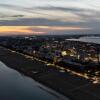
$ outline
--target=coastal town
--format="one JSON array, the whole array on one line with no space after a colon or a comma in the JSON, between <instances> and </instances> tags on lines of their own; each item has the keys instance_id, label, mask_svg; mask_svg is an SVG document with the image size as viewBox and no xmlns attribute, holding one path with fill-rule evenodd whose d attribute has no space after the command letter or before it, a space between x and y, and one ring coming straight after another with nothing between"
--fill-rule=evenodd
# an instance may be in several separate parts
<instances>
[{"instance_id":1,"label":"coastal town","mask_svg":"<svg viewBox=\"0 0 100 100\"><path fill-rule=\"evenodd\" d=\"M80 41L75 41L71 40L66 37L65 37L60 38L59 36L57 37L34 36L26 36L24 37L13 37L1 38L0 41L0 45L7 48L18 52L21 53L31 56L31 57L39 59L41 61L42 61L46 62L48 66L51 65L60 66L66 69L77 72L81 74L83 75L81 76L88 77L90 79L94 79L94 76L96 80L100 75L100 44L84 42ZM95 82L99 83L98 82L97 79Z\"/></svg>"},{"instance_id":2,"label":"coastal town","mask_svg":"<svg viewBox=\"0 0 100 100\"><path fill-rule=\"evenodd\" d=\"M58 92L68 98L65 99L61 99L64 97L57 95L58 99L59 98L62 100L83 100L88 98L92 100L99 100L100 98L99 94L100 78L100 67L99 69L100 63L100 44L98 43L84 41L79 41L77 40L81 37L77 35L75 39L73 39L73 36L63 35L61 36L24 36L0 37L0 52L1 52L0 56L0 60L5 63L8 67L18 71L22 76L24 75L30 77L34 80ZM96 91L98 91L98 95L97 93Z\"/></svg>"}]
</instances>

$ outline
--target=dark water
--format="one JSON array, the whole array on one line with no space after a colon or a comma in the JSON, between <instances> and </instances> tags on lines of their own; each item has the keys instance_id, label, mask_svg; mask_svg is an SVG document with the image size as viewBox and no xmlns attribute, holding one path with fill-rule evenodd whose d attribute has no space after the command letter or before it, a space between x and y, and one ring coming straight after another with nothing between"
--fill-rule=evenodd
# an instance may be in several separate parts
<instances>
[{"instance_id":1,"label":"dark water","mask_svg":"<svg viewBox=\"0 0 100 100\"><path fill-rule=\"evenodd\" d=\"M66 99L62 96L60 94L56 93L50 89L48 89L45 87L36 82L32 79L22 75L18 72L14 70L9 68L1 62L0 63L0 100L68 100L66 97ZM53 95L54 94L56 95Z\"/></svg>"}]
</instances>

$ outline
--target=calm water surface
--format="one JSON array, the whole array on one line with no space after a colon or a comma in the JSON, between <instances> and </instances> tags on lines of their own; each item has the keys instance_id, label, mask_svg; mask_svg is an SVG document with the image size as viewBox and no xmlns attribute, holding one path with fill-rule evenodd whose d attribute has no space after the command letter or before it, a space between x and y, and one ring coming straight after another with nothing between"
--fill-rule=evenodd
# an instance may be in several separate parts
<instances>
[{"instance_id":1,"label":"calm water surface","mask_svg":"<svg viewBox=\"0 0 100 100\"><path fill-rule=\"evenodd\" d=\"M94 37L90 36L92 37L82 37L78 39L69 39L67 40L79 41L88 42L93 43L100 44L100 37Z\"/></svg>"},{"instance_id":2,"label":"calm water surface","mask_svg":"<svg viewBox=\"0 0 100 100\"><path fill-rule=\"evenodd\" d=\"M68 100L67 98L65 99L66 98L60 95L61 94L56 93L50 89L48 89L45 87L36 82L32 79L25 76L14 70L9 68L4 64L1 61L0 64L0 100Z\"/></svg>"}]
</instances>

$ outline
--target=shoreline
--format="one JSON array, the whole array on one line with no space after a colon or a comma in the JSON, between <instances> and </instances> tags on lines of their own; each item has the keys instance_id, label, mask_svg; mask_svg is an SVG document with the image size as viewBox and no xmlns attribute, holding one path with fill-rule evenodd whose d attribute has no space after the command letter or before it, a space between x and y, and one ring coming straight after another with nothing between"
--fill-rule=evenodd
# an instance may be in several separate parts
<instances>
[{"instance_id":1,"label":"shoreline","mask_svg":"<svg viewBox=\"0 0 100 100\"><path fill-rule=\"evenodd\" d=\"M33 79L35 81L47 88L55 92L56 94L54 95L61 94L59 95L64 97L64 98L67 97L65 98L69 100L73 100L68 98L71 98L65 95L65 94L60 91L58 91L60 90L55 87L54 89L51 85L50 85L46 83L45 82L45 81L40 80L38 76L40 75L38 74L42 75L40 74L46 73L46 70L45 72L40 72L42 71L35 73L33 71L33 73L29 71L29 73L27 69L16 67L17 66L13 64L13 65L14 66L10 65L9 60L7 63L6 60L2 59L3 60L0 59L4 64L8 67L17 71L21 74L22 74L28 77ZM12 54L14 53L15 54L20 56L21 58L21 55L24 59L22 60L26 60L33 61L28 58L23 57L25 56L19 54L15 52L11 53L13 52L9 52L11 51L5 48L0 46L0 49L6 50L4 52L6 51ZM47 67L45 64L37 61L38 60L34 60L33 63L35 62L40 65L41 67L41 63L42 64L46 66ZM0 58L1 58L2 53L1 55L0 53ZM47 70L49 68L45 69ZM16 58L16 60L17 60L17 59ZM32 66L31 65L31 67L32 67ZM35 65L35 67L36 67L36 66ZM49 91L48 90L48 92L49 92ZM62 99L63 100L63 97ZM40 64L39 64L39 63L40 63ZM64 100L65 100L65 99L64 99Z\"/></svg>"},{"instance_id":2,"label":"shoreline","mask_svg":"<svg viewBox=\"0 0 100 100\"><path fill-rule=\"evenodd\" d=\"M70 99L59 93L50 88L47 87L38 82L32 78L25 75L22 75L21 74L20 72L16 70L9 67L2 62L0 60L0 66L1 64L0 70L3 70L2 73L4 73L6 76L6 72L11 72L16 73L16 75L14 74L16 78L17 75L21 75L21 76L17 77L17 78L21 77L20 78L28 79L34 82L32 83L36 85L35 87L36 87L46 92L50 95L54 96L56 99L56 100L60 99L58 100L70 100ZM9 74L8 74L9 76L11 75ZM11 79L10 81L12 81ZM3 69L4 67L4 70ZM6 70L5 71L5 69L6 69ZM11 71L9 71L9 70L10 70ZM13 77L13 76L12 75L12 77ZM9 82L8 83L9 85ZM6 84L7 84L7 83L6 82ZM11 83L11 85L12 85L12 84ZM34 86L33 85L33 87L34 87ZM19 88L19 87L18 86L18 88ZM26 89L26 91L27 91L27 90ZM33 94L34 96L34 93Z\"/></svg>"},{"instance_id":3,"label":"shoreline","mask_svg":"<svg viewBox=\"0 0 100 100\"><path fill-rule=\"evenodd\" d=\"M33 61L28 58L25 58L25 57L21 55L16 53L17 52L11 52L5 48L1 47L0 48L0 52L1 52L0 56L0 60L4 63L9 67L18 71L25 75L30 77L33 78L33 79L41 84L45 85L45 86L50 88L59 93L60 93L65 96L70 98L72 100L84 100L84 97L86 100L88 93L85 97L84 92L80 94L80 93L76 95L75 96L76 92L74 91L76 91L78 87L84 86L88 84L92 86L92 84L87 80L81 77L73 75L69 75L69 73L64 73L58 72L60 71L56 68L52 67L48 67L44 64L41 62L37 62L39 61L33 60ZM88 98L90 98L92 100L100 100L100 98L98 99L94 99L94 98L89 96ZM83 95L83 99L82 97Z\"/></svg>"}]
</instances>

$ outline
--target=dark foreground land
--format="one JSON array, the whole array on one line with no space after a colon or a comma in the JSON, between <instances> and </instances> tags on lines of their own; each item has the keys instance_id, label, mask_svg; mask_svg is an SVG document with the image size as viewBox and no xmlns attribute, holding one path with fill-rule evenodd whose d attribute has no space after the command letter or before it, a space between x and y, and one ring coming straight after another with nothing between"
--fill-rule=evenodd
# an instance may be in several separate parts
<instances>
[{"instance_id":1,"label":"dark foreground land","mask_svg":"<svg viewBox=\"0 0 100 100\"><path fill-rule=\"evenodd\" d=\"M51 66L47 67L44 63L36 61L37 60L32 60L21 55L16 53L17 52L12 52L2 47L0 47L0 61L4 62L7 66L17 70L23 74L31 77L37 81L63 94L73 100L100 100L100 85L98 84L93 84L91 83L87 80L83 78L73 75L70 74L66 72L64 73L62 73L57 69Z\"/></svg>"}]
</instances>

